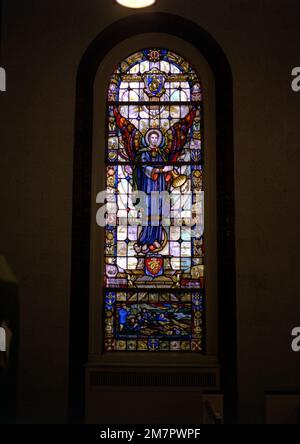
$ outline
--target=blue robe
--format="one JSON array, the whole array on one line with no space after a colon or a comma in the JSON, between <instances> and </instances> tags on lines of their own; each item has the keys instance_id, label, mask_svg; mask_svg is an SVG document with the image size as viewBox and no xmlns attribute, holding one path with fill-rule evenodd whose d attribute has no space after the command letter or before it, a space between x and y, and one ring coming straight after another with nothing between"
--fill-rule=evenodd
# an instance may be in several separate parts
<instances>
[{"instance_id":1,"label":"blue robe","mask_svg":"<svg viewBox=\"0 0 300 444\"><path fill-rule=\"evenodd\" d=\"M150 148L141 153L138 160L142 162L153 163L153 167L149 165L146 166L140 165L135 166L136 180L137 189L147 194L147 200L148 206L147 210L148 222L148 226L143 226L138 240L138 244L151 246L156 241L162 245L163 240L162 213L162 203L161 199L151 202L151 191L161 192L165 191L169 188L164 173L158 173L155 181L153 175L158 167L154 162L164 162L165 160L159 152L156 157L152 157ZM151 226L151 214L155 217L155 222L157 226Z\"/></svg>"}]
</instances>

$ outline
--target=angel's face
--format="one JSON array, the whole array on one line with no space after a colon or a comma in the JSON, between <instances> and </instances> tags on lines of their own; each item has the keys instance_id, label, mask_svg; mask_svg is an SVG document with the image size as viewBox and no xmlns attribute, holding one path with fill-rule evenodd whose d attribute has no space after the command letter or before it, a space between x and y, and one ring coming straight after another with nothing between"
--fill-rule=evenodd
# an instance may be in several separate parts
<instances>
[{"instance_id":1,"label":"angel's face","mask_svg":"<svg viewBox=\"0 0 300 444\"><path fill-rule=\"evenodd\" d=\"M158 143L158 134L156 133L152 133L150 136L150 146L155 147L157 147Z\"/></svg>"}]
</instances>

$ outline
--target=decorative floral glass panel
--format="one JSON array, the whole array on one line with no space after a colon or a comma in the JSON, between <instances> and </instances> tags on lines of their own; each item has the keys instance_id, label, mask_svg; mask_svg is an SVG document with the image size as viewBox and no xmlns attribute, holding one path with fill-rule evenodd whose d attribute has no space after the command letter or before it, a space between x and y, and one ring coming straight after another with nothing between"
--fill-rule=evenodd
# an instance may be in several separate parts
<instances>
[{"instance_id":1,"label":"decorative floral glass panel","mask_svg":"<svg viewBox=\"0 0 300 444\"><path fill-rule=\"evenodd\" d=\"M202 182L203 166L203 145L202 92L200 80L191 65L179 55L166 49L145 49L131 55L115 69L109 85L107 101L107 136L106 159L107 201L105 248L105 351L185 351L202 352L204 339L204 247L203 224L204 215Z\"/></svg>"}]
</instances>

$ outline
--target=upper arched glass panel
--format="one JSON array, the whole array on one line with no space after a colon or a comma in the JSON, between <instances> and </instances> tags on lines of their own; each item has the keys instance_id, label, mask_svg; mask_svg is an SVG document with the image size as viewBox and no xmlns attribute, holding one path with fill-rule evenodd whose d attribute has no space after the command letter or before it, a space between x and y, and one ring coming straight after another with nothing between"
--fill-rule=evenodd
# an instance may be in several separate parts
<instances>
[{"instance_id":1,"label":"upper arched glass panel","mask_svg":"<svg viewBox=\"0 0 300 444\"><path fill-rule=\"evenodd\" d=\"M197 75L189 63L179 55L166 49L147 49L137 52L131 55L120 64L115 70L111 79L108 92L108 102L184 102L197 101L201 100L201 86Z\"/></svg>"}]
</instances>

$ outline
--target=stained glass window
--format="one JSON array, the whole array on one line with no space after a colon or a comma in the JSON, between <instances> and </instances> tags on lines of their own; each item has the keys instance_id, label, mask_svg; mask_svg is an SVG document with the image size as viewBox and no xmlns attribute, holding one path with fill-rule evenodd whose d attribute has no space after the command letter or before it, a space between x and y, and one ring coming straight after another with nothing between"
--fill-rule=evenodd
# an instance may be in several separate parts
<instances>
[{"instance_id":1,"label":"stained glass window","mask_svg":"<svg viewBox=\"0 0 300 444\"><path fill-rule=\"evenodd\" d=\"M107 196L106 205L104 299L105 337L105 351L182 351L203 352L204 334L204 278L203 191L202 179L203 171L203 147L202 90L200 81L193 67L181 56L169 50L150 48L132 54L115 69L109 84L107 102L107 132L106 165Z\"/></svg>"}]
</instances>

